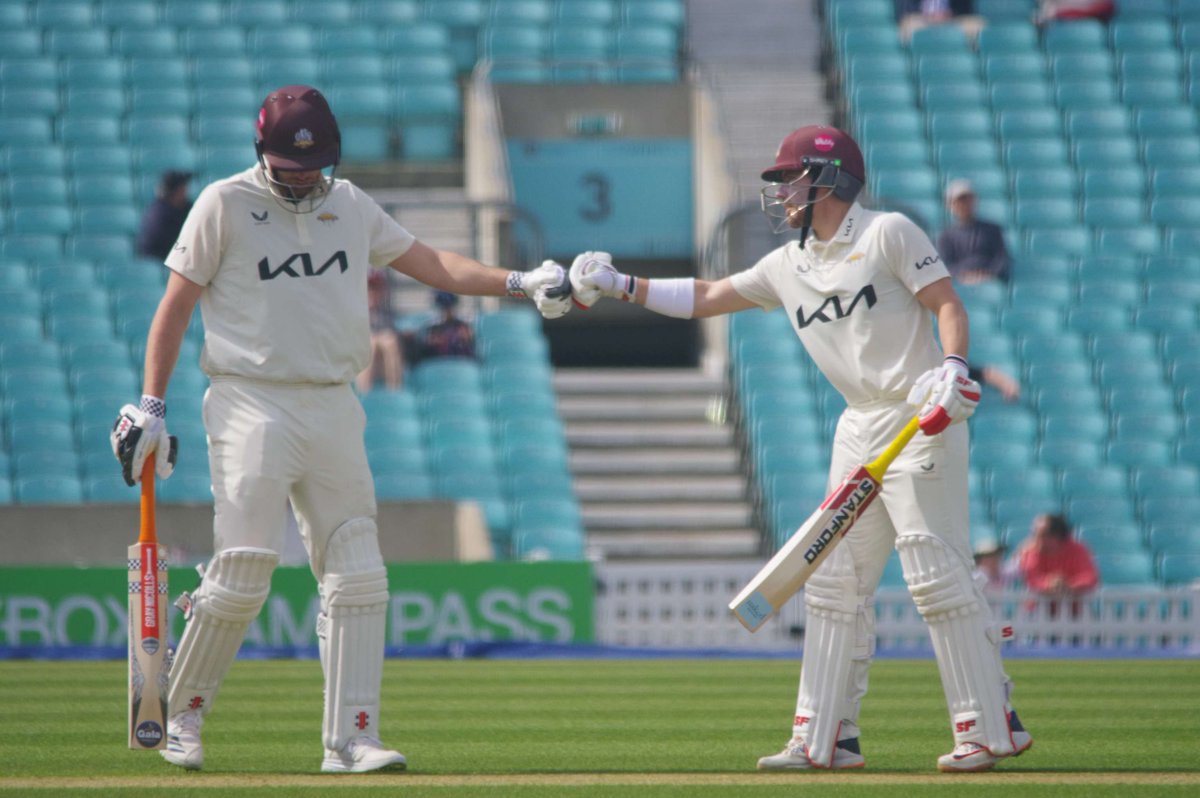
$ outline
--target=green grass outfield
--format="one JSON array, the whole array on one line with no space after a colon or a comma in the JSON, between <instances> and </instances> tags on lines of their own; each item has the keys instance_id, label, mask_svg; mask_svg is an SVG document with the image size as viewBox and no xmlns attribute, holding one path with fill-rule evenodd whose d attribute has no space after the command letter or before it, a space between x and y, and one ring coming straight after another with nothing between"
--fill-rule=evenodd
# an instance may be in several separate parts
<instances>
[{"instance_id":1,"label":"green grass outfield","mask_svg":"<svg viewBox=\"0 0 1200 798\"><path fill-rule=\"evenodd\" d=\"M934 662L884 659L876 662L861 719L867 768L856 772L756 773L756 757L779 750L789 736L799 663L779 660L465 660L388 660L382 721L384 739L407 754L411 770L394 775L321 776L321 676L316 661L238 661L204 729L206 768L198 774L174 769L152 753L126 749L124 662L0 662L0 793L17 795L310 796L344 793L359 796L795 796L872 796L1089 796L1200 796L1200 661L1112 660L1011 660L1007 666L1017 685L1016 704L1036 743L1030 751L987 774L953 776L936 773L935 759L953 746Z\"/></svg>"}]
</instances>

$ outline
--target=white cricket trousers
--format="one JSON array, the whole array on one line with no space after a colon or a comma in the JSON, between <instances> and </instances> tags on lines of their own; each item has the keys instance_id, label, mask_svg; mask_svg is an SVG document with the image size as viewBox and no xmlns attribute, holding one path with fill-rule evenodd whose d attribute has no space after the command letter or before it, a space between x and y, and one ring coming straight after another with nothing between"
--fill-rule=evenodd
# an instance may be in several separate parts
<instances>
[{"instance_id":1,"label":"white cricket trousers","mask_svg":"<svg viewBox=\"0 0 1200 798\"><path fill-rule=\"evenodd\" d=\"M364 448L365 413L349 385L283 384L228 377L214 378L204 400L203 415L209 439L209 453L214 499L214 554L233 547L258 547L281 553L285 535L287 502L290 498L313 573L320 580L324 574L324 554L331 533L349 519L376 517L374 487Z\"/></svg>"}]
</instances>

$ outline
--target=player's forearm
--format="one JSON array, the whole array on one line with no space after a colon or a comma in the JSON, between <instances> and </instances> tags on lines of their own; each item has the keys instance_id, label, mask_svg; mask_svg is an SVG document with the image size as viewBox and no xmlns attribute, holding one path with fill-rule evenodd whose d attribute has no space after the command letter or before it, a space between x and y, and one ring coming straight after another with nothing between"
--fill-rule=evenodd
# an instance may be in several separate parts
<instances>
[{"instance_id":1,"label":"player's forearm","mask_svg":"<svg viewBox=\"0 0 1200 798\"><path fill-rule=\"evenodd\" d=\"M476 260L457 253L441 250L434 250L442 267L442 276L449 279L445 284L438 284L432 281L440 278L432 274L429 284L437 288L465 295L488 296L504 296L506 292L506 280L510 270L488 266Z\"/></svg>"},{"instance_id":2,"label":"player's forearm","mask_svg":"<svg viewBox=\"0 0 1200 798\"><path fill-rule=\"evenodd\" d=\"M960 302L946 302L940 306L937 313L940 342L945 355L956 355L966 360L968 355L969 345L969 326L966 311Z\"/></svg>"},{"instance_id":3,"label":"player's forearm","mask_svg":"<svg viewBox=\"0 0 1200 798\"><path fill-rule=\"evenodd\" d=\"M148 334L144 368L143 394L164 398L169 380L177 361L191 316L202 288L173 273L165 294L155 314Z\"/></svg>"}]
</instances>

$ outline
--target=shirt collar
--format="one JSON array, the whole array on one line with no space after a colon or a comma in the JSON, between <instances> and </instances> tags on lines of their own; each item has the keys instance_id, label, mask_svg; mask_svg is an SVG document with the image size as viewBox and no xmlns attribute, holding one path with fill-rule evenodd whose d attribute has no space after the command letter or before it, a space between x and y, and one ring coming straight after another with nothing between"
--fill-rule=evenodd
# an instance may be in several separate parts
<instances>
[{"instance_id":1,"label":"shirt collar","mask_svg":"<svg viewBox=\"0 0 1200 798\"><path fill-rule=\"evenodd\" d=\"M829 240L820 240L811 232L806 246L814 246L821 251L834 244L852 244L857 239L863 220L864 209L856 200L847 211L843 219L839 224L837 233Z\"/></svg>"}]
</instances>

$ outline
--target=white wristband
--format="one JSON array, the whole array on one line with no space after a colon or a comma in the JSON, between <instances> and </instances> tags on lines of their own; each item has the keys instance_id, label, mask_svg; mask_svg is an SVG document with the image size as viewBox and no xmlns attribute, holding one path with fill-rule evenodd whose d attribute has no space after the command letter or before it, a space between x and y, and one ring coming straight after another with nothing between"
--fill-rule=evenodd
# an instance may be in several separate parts
<instances>
[{"instance_id":1,"label":"white wristband","mask_svg":"<svg viewBox=\"0 0 1200 798\"><path fill-rule=\"evenodd\" d=\"M675 278L673 279L656 279L648 280L647 296L644 306L648 309L666 316L687 319L693 318L695 298L694 278Z\"/></svg>"},{"instance_id":2,"label":"white wristband","mask_svg":"<svg viewBox=\"0 0 1200 798\"><path fill-rule=\"evenodd\" d=\"M969 369L967 361L960 356L951 354L944 357L943 365L948 366L955 369L959 376L965 378L969 378Z\"/></svg>"}]
</instances>

